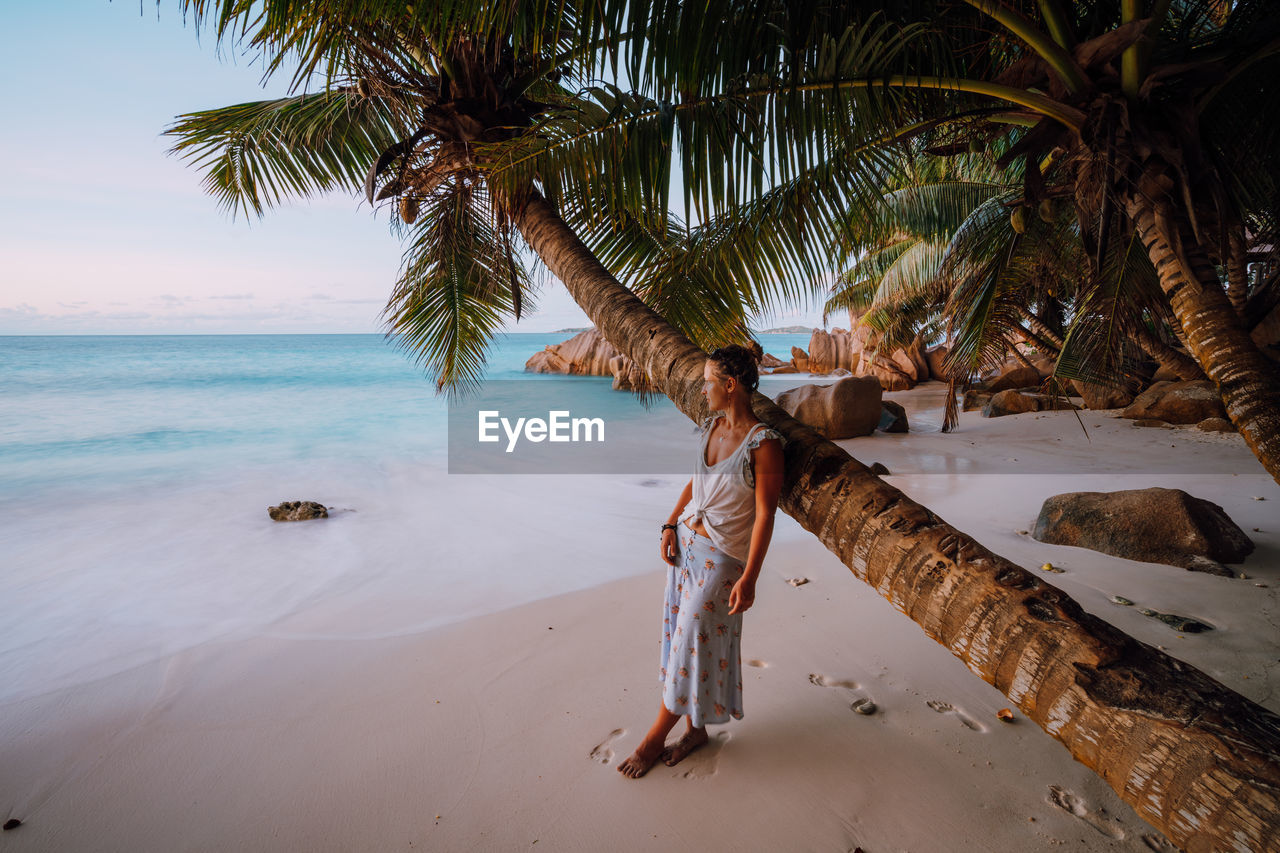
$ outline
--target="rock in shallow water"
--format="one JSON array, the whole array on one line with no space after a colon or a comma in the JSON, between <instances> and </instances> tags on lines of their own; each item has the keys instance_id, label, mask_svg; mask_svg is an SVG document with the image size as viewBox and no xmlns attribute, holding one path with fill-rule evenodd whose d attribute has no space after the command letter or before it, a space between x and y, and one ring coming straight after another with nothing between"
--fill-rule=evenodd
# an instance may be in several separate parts
<instances>
[{"instance_id":1,"label":"rock in shallow water","mask_svg":"<svg viewBox=\"0 0 1280 853\"><path fill-rule=\"evenodd\" d=\"M877 427L887 433L909 433L909 424L905 408L896 402L888 400L882 400L883 412Z\"/></svg>"},{"instance_id":2,"label":"rock in shallow water","mask_svg":"<svg viewBox=\"0 0 1280 853\"><path fill-rule=\"evenodd\" d=\"M1220 563L1239 563L1254 550L1254 544L1219 506L1176 489L1151 488L1110 492L1080 492L1055 495L1044 502L1033 532L1034 539L1047 543L1087 548L1127 559L1166 564L1229 577L1235 574Z\"/></svg>"},{"instance_id":3,"label":"rock in shallow water","mask_svg":"<svg viewBox=\"0 0 1280 853\"><path fill-rule=\"evenodd\" d=\"M277 506L269 507L268 512L272 520L282 522L300 521L328 517L328 510L324 505L313 501L286 501Z\"/></svg>"}]
</instances>

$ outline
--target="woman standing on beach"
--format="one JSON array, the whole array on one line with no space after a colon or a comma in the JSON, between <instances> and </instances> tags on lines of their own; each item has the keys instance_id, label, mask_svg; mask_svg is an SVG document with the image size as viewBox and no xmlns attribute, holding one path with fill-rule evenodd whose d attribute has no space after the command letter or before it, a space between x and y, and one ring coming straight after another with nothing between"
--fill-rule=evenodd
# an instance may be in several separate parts
<instances>
[{"instance_id":1,"label":"woman standing on beach","mask_svg":"<svg viewBox=\"0 0 1280 853\"><path fill-rule=\"evenodd\" d=\"M628 778L640 778L659 760L672 766L708 741L705 725L743 717L740 641L742 614L754 604L756 582L770 541L783 477L782 436L756 420L749 401L758 384L758 369L751 351L737 345L714 350L705 366L702 392L713 415L703 424L699 455L692 480L684 487L675 508L661 531L661 557L669 566L665 597L661 662L662 698L657 719L635 752L617 767ZM684 715L688 730L675 744L665 747L665 738Z\"/></svg>"}]
</instances>

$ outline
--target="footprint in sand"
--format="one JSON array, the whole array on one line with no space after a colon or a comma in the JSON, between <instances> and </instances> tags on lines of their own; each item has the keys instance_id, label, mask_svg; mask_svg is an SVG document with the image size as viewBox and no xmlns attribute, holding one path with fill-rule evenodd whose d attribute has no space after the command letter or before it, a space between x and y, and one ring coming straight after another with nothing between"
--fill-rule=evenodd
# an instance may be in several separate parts
<instances>
[{"instance_id":1,"label":"footprint in sand","mask_svg":"<svg viewBox=\"0 0 1280 853\"><path fill-rule=\"evenodd\" d=\"M930 700L926 703L929 708L941 714L954 714L964 726L974 731L983 732L987 730L985 726L977 721L969 717L949 703L938 700Z\"/></svg>"},{"instance_id":2,"label":"footprint in sand","mask_svg":"<svg viewBox=\"0 0 1280 853\"><path fill-rule=\"evenodd\" d=\"M810 683L819 686L833 688L841 688L853 690L859 689L859 684L853 680L837 679L812 672L809 676ZM868 697L861 697L854 700L850 705L850 709L861 715L870 715L875 713L877 709L875 702Z\"/></svg>"},{"instance_id":3,"label":"footprint in sand","mask_svg":"<svg viewBox=\"0 0 1280 853\"><path fill-rule=\"evenodd\" d=\"M1084 800L1073 792L1054 785L1049 787L1049 802L1087 823L1100 833L1115 840L1123 840L1126 836L1124 830L1107 815L1105 809L1100 809L1096 812L1090 812Z\"/></svg>"},{"instance_id":4,"label":"footprint in sand","mask_svg":"<svg viewBox=\"0 0 1280 853\"><path fill-rule=\"evenodd\" d=\"M625 734L625 729L619 728L612 731L602 742L598 744L590 751L589 756L592 760L606 765L610 763L615 755L614 751L611 747L612 743Z\"/></svg>"},{"instance_id":5,"label":"footprint in sand","mask_svg":"<svg viewBox=\"0 0 1280 853\"><path fill-rule=\"evenodd\" d=\"M1179 849L1164 838L1160 836L1152 834L1141 836L1145 846L1156 853L1180 853Z\"/></svg>"},{"instance_id":6,"label":"footprint in sand","mask_svg":"<svg viewBox=\"0 0 1280 853\"><path fill-rule=\"evenodd\" d=\"M708 778L717 774L719 755L721 750L731 737L730 732L723 731L713 734L707 744L689 756L677 768L683 769L682 778L689 779L699 779Z\"/></svg>"}]
</instances>

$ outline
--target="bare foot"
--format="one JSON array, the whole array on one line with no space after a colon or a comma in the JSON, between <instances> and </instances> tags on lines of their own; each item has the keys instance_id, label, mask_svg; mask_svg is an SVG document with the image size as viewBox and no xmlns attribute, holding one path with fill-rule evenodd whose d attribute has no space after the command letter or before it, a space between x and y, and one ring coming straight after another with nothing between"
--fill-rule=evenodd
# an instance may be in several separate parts
<instances>
[{"instance_id":1,"label":"bare foot","mask_svg":"<svg viewBox=\"0 0 1280 853\"><path fill-rule=\"evenodd\" d=\"M646 774L657 761L662 751L662 746L648 746L647 742L642 742L633 754L618 765L617 770L628 778L636 779Z\"/></svg>"},{"instance_id":2,"label":"bare foot","mask_svg":"<svg viewBox=\"0 0 1280 853\"><path fill-rule=\"evenodd\" d=\"M705 728L697 728L689 731L674 744L664 749L659 757L668 766L674 766L694 751L708 743L709 738Z\"/></svg>"}]
</instances>

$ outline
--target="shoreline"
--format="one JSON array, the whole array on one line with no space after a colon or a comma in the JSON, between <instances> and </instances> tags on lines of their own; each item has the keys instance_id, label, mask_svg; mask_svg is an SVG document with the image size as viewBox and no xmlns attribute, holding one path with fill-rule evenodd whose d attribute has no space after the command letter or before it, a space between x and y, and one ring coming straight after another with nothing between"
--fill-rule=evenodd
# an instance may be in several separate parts
<instances>
[{"instance_id":1,"label":"shoreline","mask_svg":"<svg viewBox=\"0 0 1280 853\"><path fill-rule=\"evenodd\" d=\"M727 848L925 850L948 838L951 850L1026 850L1058 840L1092 850L1130 849L1066 810L1013 791L1056 786L1083 801L1108 834L1123 832L1132 842L1149 831L1089 772L1025 719L1008 726L994 720L1003 698L925 636L870 591L850 583L842 566L818 566L802 543L791 542L784 563L805 565L811 583L790 588L773 567L744 637L747 718L711 729L713 743L675 768L657 767L641 781L624 780L613 769L638 738L657 702L655 622L662 577L652 572L407 636L374 640L262 637L209 644L5 713L27 733L5 776L34 783L25 798L4 789L6 805L25 825L5 838L11 849L196 850L487 849L670 849L670 844L724 844ZM850 711L851 698L870 695L880 708L868 718ZM912 817L926 802L936 821L924 827ZM751 803L752 821L742 821L743 803Z\"/></svg>"},{"instance_id":2,"label":"shoreline","mask_svg":"<svg viewBox=\"0 0 1280 853\"><path fill-rule=\"evenodd\" d=\"M1020 713L1007 725L994 712L1011 704L848 571L792 519L782 514L744 632L745 719L712 728L712 744L673 769L659 765L642 780L623 780L613 768L634 748L657 703L656 665L662 578L643 507L668 504L670 489L558 486L558 504L532 479L525 498L545 497L509 524L510 544L450 556L466 571L509 558L533 574L576 570L587 586L482 612L448 624L414 628L415 610L430 605L429 586L404 595L413 572L389 573L373 585L359 576L274 618L104 676L0 705L6 772L0 778L0 814L25 821L4 837L10 849L172 850L511 849L685 848L1020 851L1066 845L1087 851L1167 849L1106 784ZM1280 491L1234 435L1204 436L1133 427L1105 412L1080 412L1092 434L1085 440L1072 412L984 419L965 412L959 433L882 434L839 442L862 462L887 464L886 479L998 553L1030 569L1050 560L1067 571L1049 578L1086 608L1142 641L1162 647L1256 702L1280 711L1274 641L1280 610L1280 531L1271 516ZM1241 569L1250 579L1222 578L1038 542L1026 535L1044 497L1065 491L1138 488L1172 484L1222 505L1258 546ZM1204 618L1216 630L1188 636L1107 600L1113 593L1147 606ZM1167 445L1196 439L1197 461L1166 472ZM933 406L928 388L886 395L926 414ZM547 513L594 522L561 537ZM581 561L609 560L613 578L596 584ZM876 702L878 713L863 717L849 708L860 697ZM420 493L430 479L397 487L401 497ZM479 511L454 495L458 519ZM425 544L426 537L401 528L400 538ZM484 485L474 480L470 501L483 499Z\"/></svg>"}]
</instances>

